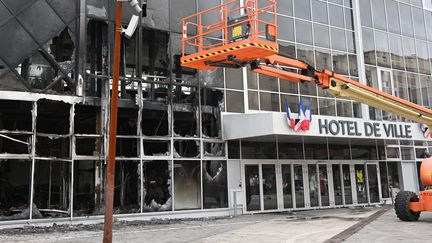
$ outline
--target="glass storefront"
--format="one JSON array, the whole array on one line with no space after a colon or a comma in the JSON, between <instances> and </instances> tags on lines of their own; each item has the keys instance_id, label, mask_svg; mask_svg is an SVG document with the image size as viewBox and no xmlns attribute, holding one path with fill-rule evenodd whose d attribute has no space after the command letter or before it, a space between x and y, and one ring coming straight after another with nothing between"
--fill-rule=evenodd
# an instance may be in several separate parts
<instances>
[{"instance_id":1,"label":"glass storefront","mask_svg":"<svg viewBox=\"0 0 432 243\"><path fill-rule=\"evenodd\" d=\"M313 162L286 161L245 160L242 167L244 179L246 183L246 187L244 193L246 200L246 212L259 212L279 210L289 210L306 208L323 208L330 207L381 203L382 199L379 169L379 164L376 162L360 162L356 161L342 162L332 162L326 163L318 162Z\"/></svg>"}]
</instances>

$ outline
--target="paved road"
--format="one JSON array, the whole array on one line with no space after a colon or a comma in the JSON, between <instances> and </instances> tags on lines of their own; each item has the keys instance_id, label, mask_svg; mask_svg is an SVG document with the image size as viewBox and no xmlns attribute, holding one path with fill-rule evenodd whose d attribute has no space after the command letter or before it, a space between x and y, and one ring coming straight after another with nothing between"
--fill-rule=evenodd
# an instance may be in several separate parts
<instances>
[{"instance_id":1,"label":"paved road","mask_svg":"<svg viewBox=\"0 0 432 243\"><path fill-rule=\"evenodd\" d=\"M231 218L211 220L183 221L162 225L158 224L152 225L136 225L124 227L114 231L113 238L114 242L191 242L195 243L234 242L323 242L356 225L361 221L366 219L382 208L367 208L365 209L338 209L298 212L294 214L283 213L277 214L270 214L248 215ZM346 242L395 242L403 240L409 242L428 242L432 237L431 227L432 223L432 214L422 214L421 221L412 223L402 222L397 219L392 209L350 237ZM93 229L76 232L57 232L34 234L0 234L0 242L102 242L102 231Z\"/></svg>"},{"instance_id":2,"label":"paved road","mask_svg":"<svg viewBox=\"0 0 432 243\"><path fill-rule=\"evenodd\" d=\"M414 242L432 242L432 213L426 212L422 213L418 222L403 222L398 219L397 218L393 209L391 209L379 218L366 226L358 232L350 237L346 242L361 242L369 243L372 242L400 242L400 241L413 243Z\"/></svg>"}]
</instances>

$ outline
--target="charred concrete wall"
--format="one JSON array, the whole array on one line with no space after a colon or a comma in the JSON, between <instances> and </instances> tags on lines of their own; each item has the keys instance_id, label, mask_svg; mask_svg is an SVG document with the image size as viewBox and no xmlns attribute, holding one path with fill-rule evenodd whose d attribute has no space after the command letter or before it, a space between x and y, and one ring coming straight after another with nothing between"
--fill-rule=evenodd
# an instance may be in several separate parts
<instances>
[{"instance_id":1,"label":"charred concrete wall","mask_svg":"<svg viewBox=\"0 0 432 243\"><path fill-rule=\"evenodd\" d=\"M10 33L12 40L0 40L0 221L21 219L30 220L41 218L74 217L103 214L104 183L109 119L109 101L113 42L115 1L84 0L68 1L44 0L24 1L0 0L0 21L0 33ZM144 10L138 29L130 39L122 38L119 96L119 107L115 185L115 213L141 213L163 211L200 210L228 207L227 160L225 145L222 138L220 113L224 110L224 71L208 72L199 72L181 67L179 61L181 54L181 28L179 21L181 17L195 12L201 6L194 0L179 1L175 0L141 1ZM133 11L125 4L122 21L126 27ZM40 20L33 16L43 9L50 12ZM16 43L17 33L21 35L23 43ZM46 24L49 30L40 31ZM29 48L19 49L18 44Z\"/></svg>"}]
</instances>

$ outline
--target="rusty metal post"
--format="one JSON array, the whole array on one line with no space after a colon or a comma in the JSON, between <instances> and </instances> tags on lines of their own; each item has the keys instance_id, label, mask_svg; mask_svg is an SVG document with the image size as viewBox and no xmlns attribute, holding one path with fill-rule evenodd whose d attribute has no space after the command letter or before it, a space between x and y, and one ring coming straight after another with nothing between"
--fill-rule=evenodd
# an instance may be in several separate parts
<instances>
[{"instance_id":1,"label":"rusty metal post","mask_svg":"<svg viewBox=\"0 0 432 243\"><path fill-rule=\"evenodd\" d=\"M117 124L118 102L118 86L119 80L120 58L121 32L121 25L122 3L117 1L116 15L115 36L114 51L113 74L112 87L110 112L109 135L108 160L106 175L105 198L105 210L103 243L111 243L112 241L113 206L114 192L115 163L116 151L116 140Z\"/></svg>"}]
</instances>

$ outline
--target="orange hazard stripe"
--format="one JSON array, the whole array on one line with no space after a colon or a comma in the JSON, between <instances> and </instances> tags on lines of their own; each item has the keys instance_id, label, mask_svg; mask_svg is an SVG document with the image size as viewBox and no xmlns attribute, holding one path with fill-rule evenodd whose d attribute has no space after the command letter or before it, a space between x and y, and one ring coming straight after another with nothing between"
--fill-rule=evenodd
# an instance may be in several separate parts
<instances>
[{"instance_id":1,"label":"orange hazard stripe","mask_svg":"<svg viewBox=\"0 0 432 243\"><path fill-rule=\"evenodd\" d=\"M264 48L275 51L278 49L270 46L257 43L247 43L249 44L245 44L217 51L205 54L191 58L184 60L181 61L182 64L198 60L209 57L224 53L248 47L253 46Z\"/></svg>"}]
</instances>

